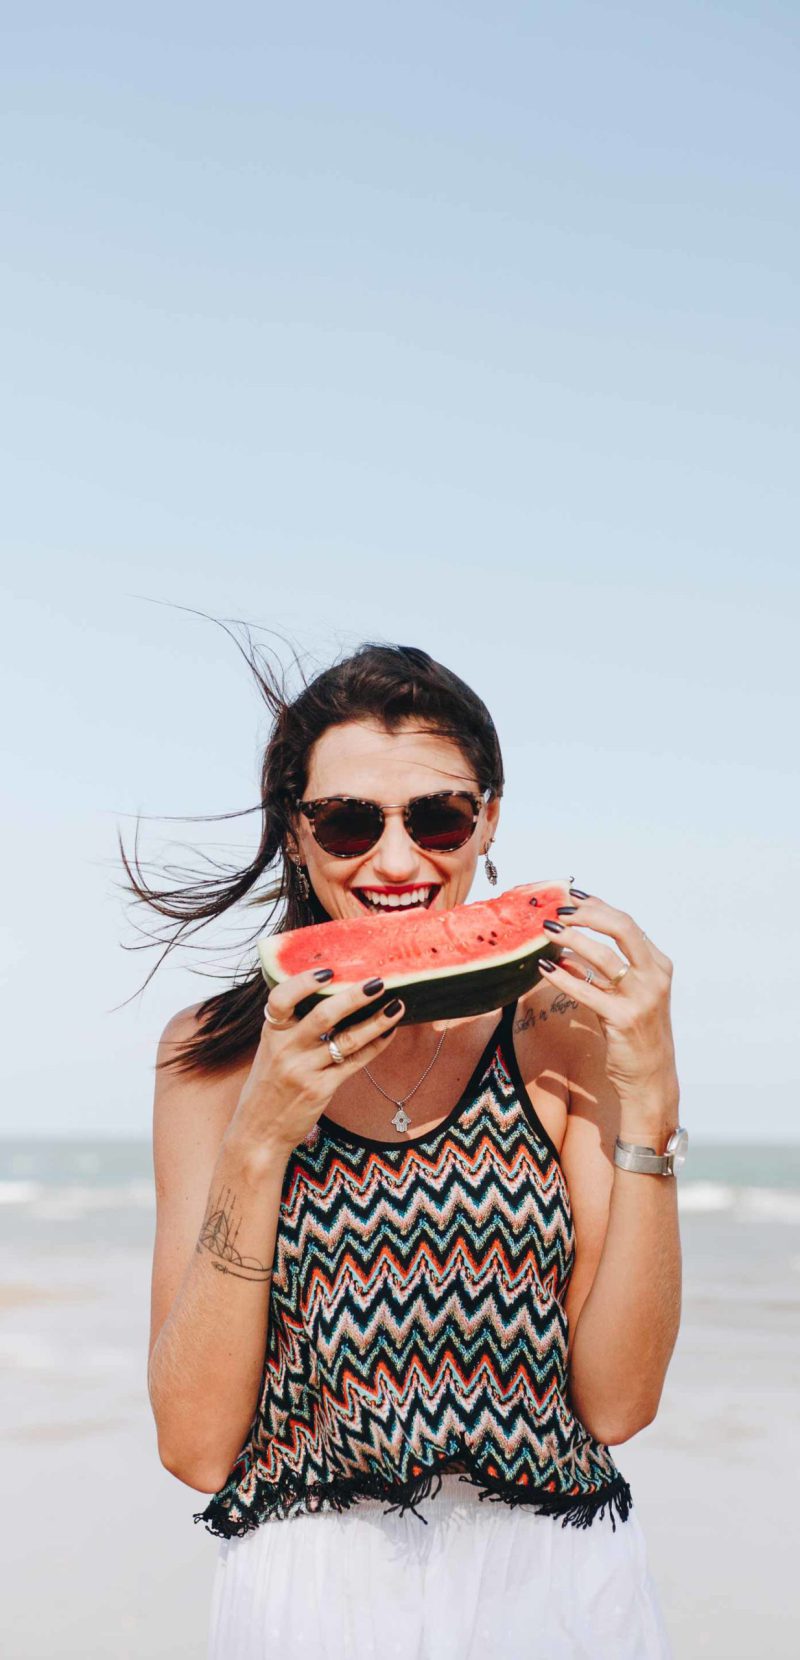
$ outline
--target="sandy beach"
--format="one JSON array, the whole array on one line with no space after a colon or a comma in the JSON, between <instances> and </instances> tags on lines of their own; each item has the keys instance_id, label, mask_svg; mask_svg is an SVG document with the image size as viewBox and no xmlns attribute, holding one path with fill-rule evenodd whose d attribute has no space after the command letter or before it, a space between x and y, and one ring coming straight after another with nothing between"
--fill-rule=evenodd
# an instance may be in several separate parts
<instances>
[{"instance_id":1,"label":"sandy beach","mask_svg":"<svg viewBox=\"0 0 800 1660\"><path fill-rule=\"evenodd\" d=\"M6 1483L15 1500L7 1529L1 1648L16 1660L203 1660L217 1541L191 1519L200 1498L160 1467L145 1384L151 1216L142 1190L137 1225L59 1242L57 1196L32 1230L5 1227L0 1336ZM782 1660L798 1653L800 1598L794 1565L796 1532L795 1474L800 1465L800 1226L790 1218L737 1220L687 1199L681 1224L684 1247L684 1319L658 1419L614 1455L632 1486L677 1660Z\"/></svg>"}]
</instances>

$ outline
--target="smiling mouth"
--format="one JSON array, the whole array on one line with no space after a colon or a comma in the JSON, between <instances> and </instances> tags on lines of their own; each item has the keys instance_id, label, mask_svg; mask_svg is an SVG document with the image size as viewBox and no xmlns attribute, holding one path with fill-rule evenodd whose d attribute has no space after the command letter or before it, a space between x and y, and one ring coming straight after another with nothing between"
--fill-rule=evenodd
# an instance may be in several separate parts
<instances>
[{"instance_id":1,"label":"smiling mouth","mask_svg":"<svg viewBox=\"0 0 800 1660\"><path fill-rule=\"evenodd\" d=\"M364 908L373 913L380 913L402 911L419 908L428 909L440 890L441 884L429 884L410 887L382 888L355 888L351 890L359 900Z\"/></svg>"}]
</instances>

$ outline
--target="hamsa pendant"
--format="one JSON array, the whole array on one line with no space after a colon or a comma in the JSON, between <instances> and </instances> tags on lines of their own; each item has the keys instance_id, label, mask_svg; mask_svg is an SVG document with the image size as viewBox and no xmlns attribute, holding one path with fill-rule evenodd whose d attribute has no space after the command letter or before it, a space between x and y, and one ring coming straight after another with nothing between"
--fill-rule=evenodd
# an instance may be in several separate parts
<instances>
[{"instance_id":1,"label":"hamsa pendant","mask_svg":"<svg viewBox=\"0 0 800 1660\"><path fill-rule=\"evenodd\" d=\"M405 1132L409 1127L411 1120L400 1105L391 1122L398 1132Z\"/></svg>"}]
</instances>

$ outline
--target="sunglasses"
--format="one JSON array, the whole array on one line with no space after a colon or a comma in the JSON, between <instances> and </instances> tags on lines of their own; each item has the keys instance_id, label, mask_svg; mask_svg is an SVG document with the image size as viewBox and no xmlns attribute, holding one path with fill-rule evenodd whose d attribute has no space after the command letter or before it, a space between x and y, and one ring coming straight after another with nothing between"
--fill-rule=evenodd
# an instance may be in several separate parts
<instances>
[{"instance_id":1,"label":"sunglasses","mask_svg":"<svg viewBox=\"0 0 800 1660\"><path fill-rule=\"evenodd\" d=\"M363 855L376 846L384 832L386 812L390 810L402 811L403 823L410 838L423 850L434 852L452 852L464 846L473 834L482 806L481 798L467 791L446 791L414 798L401 808L387 809L372 801L343 796L296 802L296 807L308 820L315 839L325 852L338 858L351 858Z\"/></svg>"}]
</instances>

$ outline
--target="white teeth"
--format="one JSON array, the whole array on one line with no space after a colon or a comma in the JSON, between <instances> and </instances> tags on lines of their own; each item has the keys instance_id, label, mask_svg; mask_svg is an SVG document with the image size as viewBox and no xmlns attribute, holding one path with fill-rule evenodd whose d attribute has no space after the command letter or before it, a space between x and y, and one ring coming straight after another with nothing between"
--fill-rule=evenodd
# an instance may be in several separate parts
<instances>
[{"instance_id":1,"label":"white teeth","mask_svg":"<svg viewBox=\"0 0 800 1660\"><path fill-rule=\"evenodd\" d=\"M431 888L418 889L415 893L376 895L362 891L362 897L372 909L378 911L425 906L430 896Z\"/></svg>"}]
</instances>

